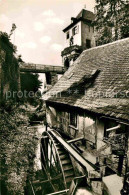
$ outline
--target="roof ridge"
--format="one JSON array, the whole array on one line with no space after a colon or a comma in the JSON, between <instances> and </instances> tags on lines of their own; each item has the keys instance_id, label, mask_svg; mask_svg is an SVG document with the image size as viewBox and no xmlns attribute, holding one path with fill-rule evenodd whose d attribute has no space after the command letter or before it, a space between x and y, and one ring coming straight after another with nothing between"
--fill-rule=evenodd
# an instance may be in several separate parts
<instances>
[{"instance_id":1,"label":"roof ridge","mask_svg":"<svg viewBox=\"0 0 129 195\"><path fill-rule=\"evenodd\" d=\"M80 13L84 11L87 12L94 14L94 12L84 8L82 8L80 12L77 14L76 19Z\"/></svg>"}]
</instances>

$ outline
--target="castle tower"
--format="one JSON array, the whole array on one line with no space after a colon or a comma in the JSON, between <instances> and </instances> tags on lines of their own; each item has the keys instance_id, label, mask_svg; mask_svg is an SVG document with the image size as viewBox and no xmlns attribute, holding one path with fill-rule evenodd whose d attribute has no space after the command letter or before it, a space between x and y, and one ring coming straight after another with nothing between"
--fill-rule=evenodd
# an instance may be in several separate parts
<instances>
[{"instance_id":1,"label":"castle tower","mask_svg":"<svg viewBox=\"0 0 129 195\"><path fill-rule=\"evenodd\" d=\"M71 17L71 24L66 27L63 31L65 34L65 47L61 54L62 58L63 65L67 70L68 68L68 67L72 65L72 63L76 60L83 50L88 49L95 46L94 28L93 21L95 17L94 13L86 10L84 9L83 8L79 14L78 14L76 18Z\"/></svg>"}]
</instances>

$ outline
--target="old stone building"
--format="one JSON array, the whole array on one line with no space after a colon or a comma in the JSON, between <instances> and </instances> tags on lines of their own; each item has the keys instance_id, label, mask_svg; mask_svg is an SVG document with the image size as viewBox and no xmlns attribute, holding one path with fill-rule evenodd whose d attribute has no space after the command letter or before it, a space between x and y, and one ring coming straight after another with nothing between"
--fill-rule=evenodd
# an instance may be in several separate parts
<instances>
[{"instance_id":1,"label":"old stone building","mask_svg":"<svg viewBox=\"0 0 129 195\"><path fill-rule=\"evenodd\" d=\"M44 96L47 108L46 114L48 126L52 129L56 129L58 132L62 132L70 138L68 139L73 139L82 137L83 139L74 144L80 149L80 153L88 162L96 167L95 171L87 169L87 181L93 192L97 194L103 194L119 195L123 187L124 194L128 194L129 186L129 98L129 94L128 90L129 82L129 38L121 40L115 42L83 51L79 58L74 62L52 89L47 92ZM74 158L71 157L76 175L83 175L85 172Z\"/></svg>"},{"instance_id":2,"label":"old stone building","mask_svg":"<svg viewBox=\"0 0 129 195\"><path fill-rule=\"evenodd\" d=\"M63 65L64 65L66 69L73 63L81 53L83 50L88 49L95 46L94 29L93 21L95 17L94 13L91 12L84 9L83 8L79 14L78 14L76 18L71 17L71 24L66 27L63 31L65 34L65 44L64 49L61 54L62 56Z\"/></svg>"}]
</instances>

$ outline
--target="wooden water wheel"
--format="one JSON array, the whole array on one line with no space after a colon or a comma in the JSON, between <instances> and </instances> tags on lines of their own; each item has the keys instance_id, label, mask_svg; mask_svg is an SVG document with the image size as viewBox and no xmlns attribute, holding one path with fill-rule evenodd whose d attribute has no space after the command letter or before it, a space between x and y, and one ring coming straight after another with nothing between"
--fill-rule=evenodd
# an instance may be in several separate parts
<instances>
[{"instance_id":1,"label":"wooden water wheel","mask_svg":"<svg viewBox=\"0 0 129 195\"><path fill-rule=\"evenodd\" d=\"M75 175L74 176L74 171L71 160L69 154L58 141L51 133L49 130L49 132L45 131L43 134L41 141L41 159L42 167L43 171L46 176L46 178L48 181L53 191L53 192L69 189L71 182L73 179Z\"/></svg>"}]
</instances>

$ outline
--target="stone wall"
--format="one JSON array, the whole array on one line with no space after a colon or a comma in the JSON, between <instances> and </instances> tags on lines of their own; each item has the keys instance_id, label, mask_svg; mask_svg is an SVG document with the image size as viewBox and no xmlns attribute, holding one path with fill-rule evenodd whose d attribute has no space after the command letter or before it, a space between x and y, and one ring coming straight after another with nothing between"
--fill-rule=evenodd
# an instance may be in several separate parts
<instances>
[{"instance_id":1,"label":"stone wall","mask_svg":"<svg viewBox=\"0 0 129 195\"><path fill-rule=\"evenodd\" d=\"M5 53L0 46L0 100L2 98L3 90L3 82L2 84L3 80L3 73L2 64L4 63L5 59Z\"/></svg>"},{"instance_id":2,"label":"stone wall","mask_svg":"<svg viewBox=\"0 0 129 195\"><path fill-rule=\"evenodd\" d=\"M8 37L7 34L3 33L0 32L0 92L1 96L0 98L1 100L6 98L6 94L9 90L12 94L13 91L18 91L20 88L20 77L19 66L17 58L15 56L15 51L14 47L11 42L10 42ZM12 96L13 98L13 95Z\"/></svg>"}]
</instances>

